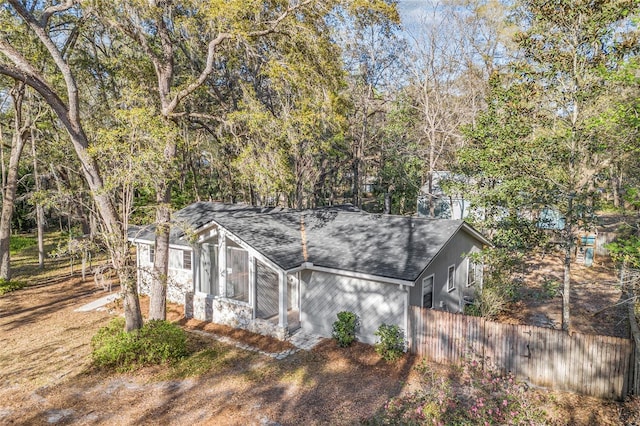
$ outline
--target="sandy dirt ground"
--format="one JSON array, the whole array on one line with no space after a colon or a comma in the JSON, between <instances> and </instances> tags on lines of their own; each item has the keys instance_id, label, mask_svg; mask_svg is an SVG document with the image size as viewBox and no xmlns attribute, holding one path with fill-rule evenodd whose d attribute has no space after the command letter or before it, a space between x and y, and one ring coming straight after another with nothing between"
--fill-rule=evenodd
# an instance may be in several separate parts
<instances>
[{"instance_id":1,"label":"sandy dirt ground","mask_svg":"<svg viewBox=\"0 0 640 426\"><path fill-rule=\"evenodd\" d=\"M206 336L202 331L230 335L235 339L269 351L276 351L290 346L271 339L246 333L239 333L182 319L182 311L174 306L169 308L169 318L182 324L189 333L191 343L207 357L208 368L185 375L169 366L145 368L135 372L118 374L97 371L90 364L90 337L117 313L117 305L103 311L77 312L77 308L107 294L90 280L83 282L78 276L67 275L33 279L26 288L0 297L0 424L41 424L124 425L143 424L244 425L357 424L379 410L388 399L416 388L415 357L408 356L396 364L387 364L367 345L357 344L346 350L337 348L332 340L326 340L311 351L301 351L281 361L222 343ZM612 274L599 276L598 268L576 277L575 327L580 330L625 335L624 328L613 308L599 312L619 299ZM631 422L626 405L564 393L553 393L553 406L549 408L550 424L617 425ZM524 303L511 316L514 321L525 321L545 316L550 323L559 324L558 296L547 298L536 296L536 283L525 287ZM556 273L553 266L529 268L527 282L534 283ZM445 374L448 366L435 366Z\"/></svg>"},{"instance_id":2,"label":"sandy dirt ground","mask_svg":"<svg viewBox=\"0 0 640 426\"><path fill-rule=\"evenodd\" d=\"M598 258L591 268L576 264L572 264L570 302L571 330L585 334L596 334L620 337L629 337L628 313L627 306L624 302L615 267L608 258ZM535 325L560 329L562 324L562 307L563 259L560 254L547 254L535 256L527 262L523 271L518 277L523 283L520 293L520 300L508 309L508 311L499 319L504 322Z\"/></svg>"}]
</instances>

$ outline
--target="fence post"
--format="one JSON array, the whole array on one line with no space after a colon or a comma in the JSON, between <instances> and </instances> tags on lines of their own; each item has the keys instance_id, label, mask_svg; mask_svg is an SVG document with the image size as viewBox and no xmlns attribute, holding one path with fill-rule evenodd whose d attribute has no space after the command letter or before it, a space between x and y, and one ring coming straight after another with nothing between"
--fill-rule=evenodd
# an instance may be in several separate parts
<instances>
[{"instance_id":1,"label":"fence post","mask_svg":"<svg viewBox=\"0 0 640 426\"><path fill-rule=\"evenodd\" d=\"M640 351L637 350L640 343L640 329L638 326L635 315L635 300L631 298L628 302L628 312L631 335L633 346L631 353L630 366L629 372L628 389L622 391L623 393L636 395L640 395L640 367ZM625 297L630 297L627 293Z\"/></svg>"}]
</instances>

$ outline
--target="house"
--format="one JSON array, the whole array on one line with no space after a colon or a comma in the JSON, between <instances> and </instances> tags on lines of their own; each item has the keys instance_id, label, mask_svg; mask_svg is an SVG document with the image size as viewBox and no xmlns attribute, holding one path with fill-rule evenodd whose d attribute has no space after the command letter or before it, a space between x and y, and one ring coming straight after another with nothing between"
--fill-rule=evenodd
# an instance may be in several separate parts
<instances>
[{"instance_id":1,"label":"house","mask_svg":"<svg viewBox=\"0 0 640 426\"><path fill-rule=\"evenodd\" d=\"M431 193L428 184L423 185L420 189L417 200L417 212L419 217L432 217L438 219L463 219L469 216L472 212L472 207L470 201L463 198L461 194L447 194L442 187L443 181L450 181L459 184L469 184L467 178L447 171L433 171L432 176ZM429 204L430 198L433 205L433 214L431 213Z\"/></svg>"},{"instance_id":2,"label":"house","mask_svg":"<svg viewBox=\"0 0 640 426\"><path fill-rule=\"evenodd\" d=\"M168 300L184 304L186 316L283 338L296 329L329 337L338 312L347 310L357 314L361 323L357 339L366 343L375 343L374 333L382 323L395 324L407 330L409 304L458 312L482 284L482 269L465 255L476 252L490 242L461 220L438 220L365 213L349 206L302 210L252 207L199 201L175 213L170 239L170 280L167 293ZM138 280L140 292L147 293L154 256L154 227L130 228L130 239L137 247Z\"/></svg>"}]
</instances>

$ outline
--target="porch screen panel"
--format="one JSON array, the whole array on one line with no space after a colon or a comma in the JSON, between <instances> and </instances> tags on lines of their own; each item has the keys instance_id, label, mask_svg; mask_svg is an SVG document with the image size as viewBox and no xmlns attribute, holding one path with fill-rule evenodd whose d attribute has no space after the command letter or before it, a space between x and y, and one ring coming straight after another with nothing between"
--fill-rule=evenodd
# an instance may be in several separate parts
<instances>
[{"instance_id":1,"label":"porch screen panel","mask_svg":"<svg viewBox=\"0 0 640 426\"><path fill-rule=\"evenodd\" d=\"M248 252L242 249L234 247L227 247L227 274L226 297L244 302L248 302L248 289L249 275Z\"/></svg>"},{"instance_id":2,"label":"porch screen panel","mask_svg":"<svg viewBox=\"0 0 640 426\"><path fill-rule=\"evenodd\" d=\"M257 265L257 305L256 316L263 319L272 317L278 314L278 308L279 300L278 296L279 292L279 278L277 272L258 260Z\"/></svg>"},{"instance_id":3,"label":"porch screen panel","mask_svg":"<svg viewBox=\"0 0 640 426\"><path fill-rule=\"evenodd\" d=\"M204 244L202 248L201 261L201 269L200 291L212 295L216 296L220 294L218 284L218 246L213 244Z\"/></svg>"}]
</instances>

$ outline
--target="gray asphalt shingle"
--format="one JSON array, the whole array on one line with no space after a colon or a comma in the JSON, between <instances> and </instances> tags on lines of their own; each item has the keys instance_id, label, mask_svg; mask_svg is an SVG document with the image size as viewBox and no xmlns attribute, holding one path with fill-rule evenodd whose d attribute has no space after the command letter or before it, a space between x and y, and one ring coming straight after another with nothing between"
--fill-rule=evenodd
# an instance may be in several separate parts
<instances>
[{"instance_id":1,"label":"gray asphalt shingle","mask_svg":"<svg viewBox=\"0 0 640 426\"><path fill-rule=\"evenodd\" d=\"M365 213L351 207L331 207L309 210L294 210L278 208L264 208L208 202L197 202L173 214L173 220L176 224L171 233L171 241L175 244L187 245L185 233L197 232L214 221L226 229L285 270L299 266L306 261L318 266L405 280L414 281L440 250L462 225L462 220L441 220ZM153 226L141 229L130 230L130 237L136 233L141 240L153 241ZM301 227L304 223L308 257L304 259Z\"/></svg>"}]
</instances>

